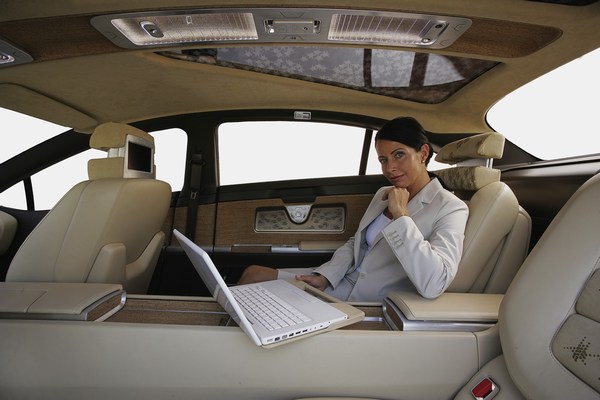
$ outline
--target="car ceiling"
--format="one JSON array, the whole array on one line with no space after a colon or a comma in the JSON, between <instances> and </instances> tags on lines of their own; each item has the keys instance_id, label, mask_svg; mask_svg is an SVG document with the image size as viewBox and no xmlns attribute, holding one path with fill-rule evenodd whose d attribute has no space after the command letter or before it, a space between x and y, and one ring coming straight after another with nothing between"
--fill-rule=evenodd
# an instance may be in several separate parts
<instances>
[{"instance_id":1,"label":"car ceiling","mask_svg":"<svg viewBox=\"0 0 600 400\"><path fill-rule=\"evenodd\" d=\"M367 0L306 2L302 1L218 1L170 1L166 9L164 1L81 1L42 2L26 0L4 0L0 5L0 38L29 53L34 59L33 63L0 68L0 106L31 115L84 132L105 121L133 122L166 116L209 111L260 109L306 109L359 114L376 118L389 119L403 114L416 116L431 131L443 133L476 133L488 130L484 114L494 103L523 84L600 46L600 2L585 6L570 6L520 0L397 1ZM130 50L117 47L90 24L90 18L99 15L135 11L237 7L297 7L301 6L409 12L461 16L473 19L473 26L448 49L434 51L440 54L474 57L501 62L480 79L476 79L444 102L437 104L423 104L321 84L208 65L187 63L158 56L155 49Z\"/></svg>"}]
</instances>

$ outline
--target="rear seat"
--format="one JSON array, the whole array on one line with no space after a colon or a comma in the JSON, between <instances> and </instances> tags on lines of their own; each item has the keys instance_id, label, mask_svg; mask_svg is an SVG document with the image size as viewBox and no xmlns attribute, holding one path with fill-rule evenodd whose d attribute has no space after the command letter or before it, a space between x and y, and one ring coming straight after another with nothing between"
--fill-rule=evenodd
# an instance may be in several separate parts
<instances>
[{"instance_id":1,"label":"rear seat","mask_svg":"<svg viewBox=\"0 0 600 400\"><path fill-rule=\"evenodd\" d=\"M433 171L445 185L468 204L470 213L466 228L463 255L457 274L447 292L495 293L504 294L527 255L531 231L531 219L527 212L519 205L516 197L508 185L500 181L500 171L492 168L492 159L502 158L505 136L495 132L473 136L444 146L437 154L436 161L449 164L457 164L452 168Z\"/></svg>"}]
</instances>

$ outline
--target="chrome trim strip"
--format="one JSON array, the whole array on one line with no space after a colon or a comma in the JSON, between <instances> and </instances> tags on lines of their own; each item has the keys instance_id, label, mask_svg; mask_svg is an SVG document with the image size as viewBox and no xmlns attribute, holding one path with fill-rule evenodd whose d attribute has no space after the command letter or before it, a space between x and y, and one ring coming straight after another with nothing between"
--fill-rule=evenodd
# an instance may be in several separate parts
<instances>
[{"instance_id":1,"label":"chrome trim strip","mask_svg":"<svg viewBox=\"0 0 600 400\"><path fill-rule=\"evenodd\" d=\"M409 320L397 306L391 302L384 301L383 306L383 314L386 321L394 330L407 331L439 331L462 332L474 332L486 330L495 325L495 322L487 321L476 322L454 321L419 320ZM398 326L393 320L390 315L390 313L394 313L401 321L402 326Z\"/></svg>"}]
</instances>

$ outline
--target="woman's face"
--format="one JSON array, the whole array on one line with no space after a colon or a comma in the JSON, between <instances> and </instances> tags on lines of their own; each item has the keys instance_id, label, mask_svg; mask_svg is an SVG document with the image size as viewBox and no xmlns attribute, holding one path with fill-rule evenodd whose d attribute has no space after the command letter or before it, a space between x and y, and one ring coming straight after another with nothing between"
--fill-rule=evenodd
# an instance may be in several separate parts
<instances>
[{"instance_id":1,"label":"woman's face","mask_svg":"<svg viewBox=\"0 0 600 400\"><path fill-rule=\"evenodd\" d=\"M409 190L416 182L421 180L427 173L425 162L427 155L426 145L422 146L421 150L417 151L411 147L395 141L381 139L376 141L375 145L383 175L397 188L405 188Z\"/></svg>"}]
</instances>

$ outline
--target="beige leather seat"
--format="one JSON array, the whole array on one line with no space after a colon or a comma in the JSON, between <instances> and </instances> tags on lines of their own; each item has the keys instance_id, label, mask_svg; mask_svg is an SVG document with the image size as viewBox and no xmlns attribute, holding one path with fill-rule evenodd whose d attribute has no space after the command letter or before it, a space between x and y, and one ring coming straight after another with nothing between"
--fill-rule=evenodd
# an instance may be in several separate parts
<instances>
[{"instance_id":1,"label":"beige leather seat","mask_svg":"<svg viewBox=\"0 0 600 400\"><path fill-rule=\"evenodd\" d=\"M463 255L456 277L448 288L448 292L504 293L527 255L531 231L531 219L525 210L519 206L517 198L509 187L500 180L500 171L491 167L491 160L501 158L503 153L505 139L501 134L493 132L473 136L444 146L437 154L436 161L455 165L457 166L435 172L447 187L467 202L469 209L469 218L466 226Z\"/></svg>"},{"instance_id":2,"label":"beige leather seat","mask_svg":"<svg viewBox=\"0 0 600 400\"><path fill-rule=\"evenodd\" d=\"M507 292L501 307L499 317L499 331L503 354L486 364L458 395L455 399L472 399L471 389L487 375L501 388L495 399L600 399L600 211L600 175L596 175L585 183L571 198L554 219L525 261Z\"/></svg>"},{"instance_id":3,"label":"beige leather seat","mask_svg":"<svg viewBox=\"0 0 600 400\"><path fill-rule=\"evenodd\" d=\"M161 229L170 205L171 189L167 183L155 179L153 159L154 140L149 134L125 124L106 123L97 127L90 139L90 147L108 151L108 158L89 160L88 171L90 179L74 186L55 206L31 233L18 250L8 269L6 282L74 282L121 283L129 293L146 293L164 241L164 234Z\"/></svg>"}]
</instances>

